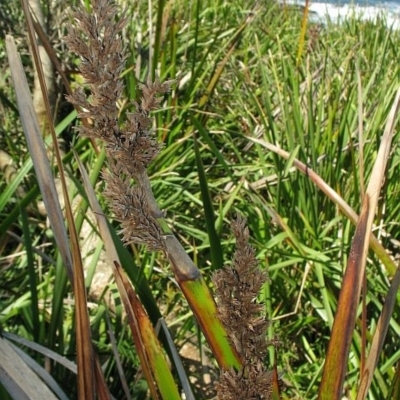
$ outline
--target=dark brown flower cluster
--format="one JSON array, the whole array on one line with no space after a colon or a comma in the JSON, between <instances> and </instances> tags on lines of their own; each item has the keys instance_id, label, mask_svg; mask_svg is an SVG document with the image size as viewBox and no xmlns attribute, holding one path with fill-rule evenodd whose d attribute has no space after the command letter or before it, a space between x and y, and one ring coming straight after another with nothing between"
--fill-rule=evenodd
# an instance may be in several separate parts
<instances>
[{"instance_id":1,"label":"dark brown flower cluster","mask_svg":"<svg viewBox=\"0 0 400 400\"><path fill-rule=\"evenodd\" d=\"M117 103L123 92L123 85L120 76L125 66L127 54L122 43L121 33L127 22L126 18L116 19L117 7L113 1L105 0L92 1L92 10L90 14L82 10L75 11L73 16L78 22L75 27L70 26L66 42L71 51L75 52L81 59L79 69L90 90L90 97L80 88L67 99L82 110L78 115L82 118L90 118L93 122L93 126L82 126L78 128L80 134L104 141L108 160L108 172L103 174L107 187L105 194L109 201L112 210L121 223L125 242L130 243L147 244L150 250L159 250L164 248L159 226L155 220L154 205L147 205L152 197L147 180L146 169L159 152L161 147L154 137L150 112L160 107L160 96L170 90L171 81L162 83L158 80L139 85L142 95L140 102L133 102L136 112L127 113L127 121L123 127L119 127ZM138 186L132 186L132 177Z\"/></svg>"},{"instance_id":2,"label":"dark brown flower cluster","mask_svg":"<svg viewBox=\"0 0 400 400\"><path fill-rule=\"evenodd\" d=\"M80 87L72 96L66 97L69 101L83 110L79 116L83 118L92 118L95 124L91 127L80 127L79 132L87 136L104 140L110 146L114 146L120 141L120 131L118 125L118 113L116 102L121 96L124 87L119 76L124 68L127 56L120 39L120 34L127 21L123 18L115 22L117 9L114 3L106 0L93 1L93 9L91 15L83 10L76 10L72 16L77 22L74 27L68 26L68 34L65 39L69 49L78 55L81 60L79 68L82 75L89 86L91 94L90 101Z\"/></svg>"},{"instance_id":3,"label":"dark brown flower cluster","mask_svg":"<svg viewBox=\"0 0 400 400\"><path fill-rule=\"evenodd\" d=\"M267 350L266 334L268 322L263 315L263 306L257 302L257 295L267 278L266 273L259 268L254 249L248 243L249 233L244 219L239 216L232 224L232 229L236 239L236 249L232 266L226 266L221 270L216 272L213 277L218 301L218 309L220 317L226 328L231 341L242 358L243 364L239 371L230 370L222 372L217 388L218 392L218 398L226 400L235 399L270 399L272 374L265 369L264 360Z\"/></svg>"},{"instance_id":4,"label":"dark brown flower cluster","mask_svg":"<svg viewBox=\"0 0 400 400\"><path fill-rule=\"evenodd\" d=\"M106 189L103 194L108 200L117 220L120 221L122 235L124 243L133 243L146 245L150 251L157 251L164 250L164 244L160 227L156 220L152 215L148 207L147 197L140 185L131 185L131 179L127 177L123 178L125 175L118 169L118 165L110 163L110 167L111 173L104 173L103 178L106 183Z\"/></svg>"}]
</instances>

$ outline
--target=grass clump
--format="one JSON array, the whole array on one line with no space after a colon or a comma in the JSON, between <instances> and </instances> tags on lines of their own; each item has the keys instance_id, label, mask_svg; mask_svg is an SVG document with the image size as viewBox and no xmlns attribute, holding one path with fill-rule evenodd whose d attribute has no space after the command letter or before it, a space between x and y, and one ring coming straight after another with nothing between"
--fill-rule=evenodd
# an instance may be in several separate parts
<instances>
[{"instance_id":1,"label":"grass clump","mask_svg":"<svg viewBox=\"0 0 400 400\"><path fill-rule=\"evenodd\" d=\"M227 4L206 1L193 4L174 2L158 2L151 10L144 2L115 18L116 8L99 10L97 34L84 22L81 26L91 40L70 36L69 42L82 59L81 70L91 90L91 98L83 89L69 99L84 109L79 132L89 136L91 141L81 136L68 146L62 167L69 179L69 195L75 202L74 222L83 242L98 235L97 220L88 216L88 189L82 185L77 160L68 147L75 149L102 203L105 196L115 205L93 213L116 216L109 226L120 264L130 277L137 294L154 325L163 312L179 349L184 341L195 344L200 362L209 356L207 340L200 335L184 296L196 291L182 277L198 279L196 289L211 287L211 273L219 274L233 245L227 230L229 217L237 212L246 217L254 251L243 267L257 264L268 271L269 279L265 284L260 278L246 300L259 311L259 302L267 306L259 324L248 322L259 335L256 354L249 354L253 366L247 366L238 337L230 340L239 354L232 353L233 377L240 370L246 378L255 366L271 379L274 364L283 375L282 398L318 398L327 350L355 230L355 219L344 203L361 213L367 190L383 132L399 86L399 32L389 29L383 18L371 23L352 17L338 25L303 24L301 12L271 2L260 4L244 1ZM67 357L75 358L77 324L69 294L72 290L52 231L47 228L30 156L21 142L12 142L16 107L8 83L0 88L14 105L2 104L13 116L6 120L2 142L16 165L11 179L3 180L0 198L0 220L3 293L0 320L4 330L32 340ZM348 371L341 395L356 399L359 382L377 328L387 332L367 398L390 398L399 364L398 300L387 295L395 291L398 217L398 136L395 132L383 188L375 189L380 193L365 273L364 310L366 317L357 319L348 355L340 366ZM89 290L106 241L103 234L86 255L82 249L90 309L91 329L110 392L116 397L142 398L149 388L144 382L133 383L138 370L138 356L131 346L131 335L125 327L115 284L102 280L96 296ZM58 133L68 139L74 134L69 124L77 118L73 111L65 120L57 113ZM50 374L60 383L76 379L74 374L54 363ZM174 256L169 240L179 240L192 261ZM234 225L237 240L247 240L235 250L246 249L248 234L240 221ZM379 323L386 297L393 305L383 329ZM323 189L321 179L340 196L335 198ZM115 234L122 228L128 251ZM274 343L279 340L278 354L261 339ZM205 399L205 383L193 396ZM163 347L173 360L166 338L161 335ZM105 152L99 150L98 137L106 142ZM73 389L63 386L69 398L76 395ZM118 37L127 45L125 52L119 40L102 40ZM105 333L110 329L117 339L116 343ZM106 189L100 171L106 169ZM127 220L130 214L143 219ZM44 357L32 352L40 363ZM218 281L227 286L228 277ZM156 91L164 96L156 101ZM116 303L108 301L112 292Z\"/></svg>"}]
</instances>

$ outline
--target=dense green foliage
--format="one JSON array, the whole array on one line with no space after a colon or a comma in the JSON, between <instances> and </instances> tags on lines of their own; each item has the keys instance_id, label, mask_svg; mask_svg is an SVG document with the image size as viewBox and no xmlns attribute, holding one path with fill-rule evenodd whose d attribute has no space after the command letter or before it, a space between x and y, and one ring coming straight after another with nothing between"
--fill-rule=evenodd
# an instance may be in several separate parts
<instances>
[{"instance_id":1,"label":"dense green foliage","mask_svg":"<svg viewBox=\"0 0 400 400\"><path fill-rule=\"evenodd\" d=\"M172 92L155 115L156 134L165 147L150 169L154 195L187 251L209 280L212 269L230 261L233 248L228 222L238 211L246 217L260 265L268 269L269 281L258 298L266 304L266 315L272 319L289 314L271 324L268 335L281 341L277 351L278 369L283 372L283 393L289 398L316 399L323 362L354 227L333 202L292 165L293 158L299 159L317 173L359 213L361 202L361 181L367 182L389 110L400 81L400 32L388 30L383 17L374 23L351 18L339 26L308 24L304 50L298 58L302 17L300 10L282 7L268 1L251 10L253 2L200 1L193 3L178 0L165 4L161 0L152 11L151 22L145 1L137 8L128 5L131 21L124 38L131 54L127 62L125 97L120 101L121 121L137 95L137 82L146 80L148 75L159 75L162 80L177 79ZM3 329L30 339L73 359L75 348L73 310L67 278L45 217L37 212L40 196L18 124L10 81L3 63L0 84L3 113L1 145L12 157L17 167L12 179L0 181L0 234L1 284L0 323ZM198 332L162 255L147 253L144 248L133 246L127 250L120 249L125 265L136 264L138 269L128 271L151 317L156 320L159 316L154 300L173 328L177 345ZM107 331L106 316L110 313L128 383L135 380L137 357L123 322L120 306L109 312L102 299L97 298L91 309L93 335L110 381L110 390L119 399L122 395ZM90 141L75 136L73 126L78 121L65 103L60 89L59 134L67 143L65 166L71 177L70 196L85 196L71 148L76 149L96 185L104 158L95 152ZM398 252L399 200L398 185L400 154L397 133L377 214L375 234L394 257ZM382 399L387 395L400 355L399 341L400 331L398 301L369 398ZM388 288L389 274L374 254L370 251L367 270L367 291L368 331L373 333ZM361 347L360 337L356 336L353 343L346 390L350 399L357 384ZM287 150L293 156L286 161L249 138L258 138ZM55 366L51 373L62 386L72 378L63 367ZM87 203L79 200L76 213L77 224L81 224L86 212ZM71 71L75 61L58 46L60 58ZM360 106L362 115L363 145L358 142ZM143 387L135 385L135 398L143 398ZM365 168L360 170L360 146L363 146ZM96 186L101 202L102 182ZM70 74L71 85L80 79ZM72 396L70 385L63 387ZM100 248L92 251L99 257ZM118 233L118 222L112 223Z\"/></svg>"}]
</instances>

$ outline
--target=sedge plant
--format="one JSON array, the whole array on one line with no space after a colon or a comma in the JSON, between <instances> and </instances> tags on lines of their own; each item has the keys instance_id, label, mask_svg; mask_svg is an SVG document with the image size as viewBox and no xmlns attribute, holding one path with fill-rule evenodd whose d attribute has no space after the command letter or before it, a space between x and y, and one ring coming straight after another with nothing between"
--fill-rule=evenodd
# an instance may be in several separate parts
<instances>
[{"instance_id":1,"label":"sedge plant","mask_svg":"<svg viewBox=\"0 0 400 400\"><path fill-rule=\"evenodd\" d=\"M219 397L246 397L248 378L256 372L268 380L271 376L264 368L265 348L271 365L278 361L284 384L282 398L321 398L396 398L396 366L398 362L398 302L396 298L397 266L393 260L398 212L396 181L398 158L396 135L383 188L379 189L380 178L373 178L374 186L365 190L362 183L368 181L387 119L388 132L396 126L396 93L398 86L398 34L386 27L383 19L369 24L352 17L339 28L329 22L323 27L309 22L289 6L241 4L196 3L190 8L160 1L153 18L144 23L140 16L149 12L143 3L132 13L122 33L123 20L102 11L109 28L100 29L100 41L92 43L86 35L79 36L79 49L97 55L98 65L86 56L89 91L79 98L90 117L81 129L95 134L90 142L99 154L94 157L83 134L76 146L81 165L94 158L87 180L80 164L85 189L73 177L80 193L86 192L99 224L103 244L108 248L109 265L114 268L121 299L128 309L130 328L146 332L147 341L135 336L136 349L153 397L158 395L178 397L173 376L162 381L152 369L152 359L161 372L168 370L158 357L163 351L151 333L152 329L136 295L141 299L153 323L161 316L148 285L149 272L159 283L164 272L159 268L168 258L182 288L196 308L198 298L209 292L205 285L185 279L199 273L180 248L157 246L157 240L172 239L172 228L208 282L208 269L219 269L223 264L221 249L231 245L223 239L225 221L233 209L246 215L259 260L268 265L269 277L259 295L275 322L267 325L263 318L246 322L240 304L253 307L259 282L244 284L238 279L252 273L252 253L238 257L250 268L219 279L223 291L217 295L219 305L224 292L227 314L216 319L224 322L221 333L233 355L233 370L223 368ZM58 246L65 260L49 260L55 268L55 286L50 323L49 345L61 353L74 349L75 320L62 299L69 289L63 264L69 266L67 245ZM35 340L42 343L47 311L32 291L32 300L24 294L2 312L2 325L21 318L20 333L32 325ZM112 213L122 225L126 242L150 243L165 259L132 244L134 258L122 247L116 234L107 239L108 222L99 222L107 212L89 192L102 171L109 184ZM15 226L20 210L10 200L31 167L29 159L0 198L0 210L13 206L2 222L2 232ZM252 344L231 332L229 322L260 334L267 328L270 340L279 337L279 354L254 337L259 353L254 355ZM123 151L138 142L142 144L145 174L132 171ZM365 271L361 265L352 279L344 275L349 255L361 261L367 242L371 247ZM37 297L52 291L51 276L35 288L34 255L28 258L31 287L37 289ZM364 317L354 319L354 306L358 304L359 277L366 275ZM37 239L30 241L29 215L20 214L28 251L36 251ZM378 209L372 236L368 235L366 210L358 217L363 200L365 210ZM244 285L249 294L230 307L228 301L236 286ZM237 239L245 250L247 234L241 221L232 225ZM340 287L358 288L337 309ZM104 133L106 152L98 150L96 128L108 127ZM36 187L19 203L22 209L39 196ZM339 357L331 350L323 373L328 338L335 350L346 344ZM123 52L118 40L130 34L130 55ZM359 246L350 252L354 226L360 220L355 239ZM99 45L115 50L115 57L105 58ZM125 163L120 171L112 155L114 149ZM31 149L32 157L43 163L46 154ZM53 177L36 173L46 189ZM117 39L111 43L102 43L106 31ZM90 328L95 332L102 317L94 317ZM70 151L63 163L79 162ZM382 196L376 208L370 201L379 192ZM352 307L351 322L341 320ZM151 37L141 36L141 29L156 33ZM174 219L159 210L175 210ZM136 294L124 274L124 269L134 283ZM88 23L100 21L90 16L81 17ZM130 380L133 369L127 366L124 372ZM77 221L86 214L87 205L82 207ZM158 291L167 297L171 291L168 287ZM136 109L124 97L137 100ZM79 22L94 38L93 29ZM118 77L124 80L125 88L118 87ZM116 70L101 69L110 62ZM140 215L129 225L130 214ZM166 145L154 159L161 142ZM168 85L154 79L173 80ZM155 119L158 130L150 133ZM81 297L81 310L88 308ZM213 348L223 347L217 339ZM244 348L249 360L240 355ZM148 45L149 63L144 55ZM68 125L59 125L58 133Z\"/></svg>"}]
</instances>

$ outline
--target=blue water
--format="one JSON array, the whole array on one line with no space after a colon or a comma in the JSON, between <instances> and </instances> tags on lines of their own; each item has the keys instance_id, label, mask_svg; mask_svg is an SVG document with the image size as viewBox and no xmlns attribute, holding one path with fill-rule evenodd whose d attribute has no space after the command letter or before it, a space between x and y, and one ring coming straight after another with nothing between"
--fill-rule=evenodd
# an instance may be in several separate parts
<instances>
[{"instance_id":1,"label":"blue water","mask_svg":"<svg viewBox=\"0 0 400 400\"><path fill-rule=\"evenodd\" d=\"M360 16L364 19L374 20L379 16L384 15L388 25L396 29L400 29L400 0L396 1L386 1L386 2L370 0L358 0L354 1L336 0L311 0L310 10L315 18L323 22L328 18L333 22L338 22L343 21L347 16L356 14ZM285 2L294 4L305 5L305 0L288 0Z\"/></svg>"}]
</instances>

